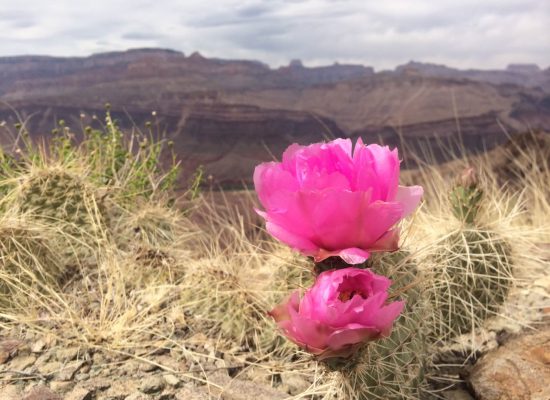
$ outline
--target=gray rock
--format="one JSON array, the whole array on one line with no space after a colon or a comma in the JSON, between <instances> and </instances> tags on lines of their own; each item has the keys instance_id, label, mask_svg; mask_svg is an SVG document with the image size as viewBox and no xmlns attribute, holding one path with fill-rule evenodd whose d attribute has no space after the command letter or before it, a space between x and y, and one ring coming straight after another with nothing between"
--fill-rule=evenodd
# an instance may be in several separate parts
<instances>
[{"instance_id":1,"label":"gray rock","mask_svg":"<svg viewBox=\"0 0 550 400\"><path fill-rule=\"evenodd\" d=\"M145 372L151 372L159 368L158 367L158 366L151 363L144 362L140 362L142 363L139 363L139 370Z\"/></svg>"},{"instance_id":2,"label":"gray rock","mask_svg":"<svg viewBox=\"0 0 550 400\"><path fill-rule=\"evenodd\" d=\"M44 349L46 346L45 340L39 339L31 345L30 349L32 353L41 353Z\"/></svg>"},{"instance_id":3,"label":"gray rock","mask_svg":"<svg viewBox=\"0 0 550 400\"><path fill-rule=\"evenodd\" d=\"M61 396L55 393L45 386L39 385L31 389L21 400L62 400Z\"/></svg>"},{"instance_id":4,"label":"gray rock","mask_svg":"<svg viewBox=\"0 0 550 400\"><path fill-rule=\"evenodd\" d=\"M23 356L17 357L13 360L11 361L10 365L10 369L16 371L23 371L28 368L34 365L37 359L38 358L34 355L26 355L28 356Z\"/></svg>"},{"instance_id":5,"label":"gray rock","mask_svg":"<svg viewBox=\"0 0 550 400\"><path fill-rule=\"evenodd\" d=\"M77 358L77 357L79 353L79 348L73 347L71 348L63 348L57 349L55 353L55 357L58 361L65 362L71 361Z\"/></svg>"},{"instance_id":6,"label":"gray rock","mask_svg":"<svg viewBox=\"0 0 550 400\"><path fill-rule=\"evenodd\" d=\"M112 383L108 390L104 392L104 399L113 399L122 400L131 394L137 392L140 384L142 383L141 380L135 379L126 379L118 377L112 381Z\"/></svg>"},{"instance_id":7,"label":"gray rock","mask_svg":"<svg viewBox=\"0 0 550 400\"><path fill-rule=\"evenodd\" d=\"M61 370L62 366L63 365L59 362L55 361L41 365L37 365L37 369L40 374L47 376L52 375L56 373Z\"/></svg>"},{"instance_id":8,"label":"gray rock","mask_svg":"<svg viewBox=\"0 0 550 400\"><path fill-rule=\"evenodd\" d=\"M90 374L80 372L82 373L77 373L75 377L75 380L79 382L88 380L90 378Z\"/></svg>"},{"instance_id":9,"label":"gray rock","mask_svg":"<svg viewBox=\"0 0 550 400\"><path fill-rule=\"evenodd\" d=\"M309 382L301 376L295 373L282 373L281 376L283 386L285 386L289 394L295 395L299 394L303 392L310 386L310 382Z\"/></svg>"},{"instance_id":10,"label":"gray rock","mask_svg":"<svg viewBox=\"0 0 550 400\"><path fill-rule=\"evenodd\" d=\"M163 376L163 377L166 383L171 386L176 387L181 383L180 379L175 376L171 374L167 374Z\"/></svg>"},{"instance_id":11,"label":"gray rock","mask_svg":"<svg viewBox=\"0 0 550 400\"><path fill-rule=\"evenodd\" d=\"M79 384L79 385L84 388L88 389L92 391L99 391L108 389L111 385L111 381L109 379L103 378L93 378Z\"/></svg>"},{"instance_id":12,"label":"gray rock","mask_svg":"<svg viewBox=\"0 0 550 400\"><path fill-rule=\"evenodd\" d=\"M46 363L50 361L52 357L53 353L52 350L49 350L40 355L37 359L35 365L38 366Z\"/></svg>"},{"instance_id":13,"label":"gray rock","mask_svg":"<svg viewBox=\"0 0 550 400\"><path fill-rule=\"evenodd\" d=\"M154 393L159 392L164 388L165 384L164 380L161 377L157 376L152 376L145 378L142 382L139 388L141 392L149 394L150 393Z\"/></svg>"},{"instance_id":14,"label":"gray rock","mask_svg":"<svg viewBox=\"0 0 550 400\"><path fill-rule=\"evenodd\" d=\"M75 375L86 362L84 361L74 361L62 367L60 371L56 374L56 379L60 381L68 381L73 380L73 379Z\"/></svg>"},{"instance_id":15,"label":"gray rock","mask_svg":"<svg viewBox=\"0 0 550 400\"><path fill-rule=\"evenodd\" d=\"M49 383L49 386L51 390L57 393L66 392L73 386L72 382L54 380Z\"/></svg>"},{"instance_id":16,"label":"gray rock","mask_svg":"<svg viewBox=\"0 0 550 400\"><path fill-rule=\"evenodd\" d=\"M471 372L469 380L478 400L550 400L550 325L545 328L538 332L518 337L509 341L497 350L489 353L479 360Z\"/></svg>"}]
</instances>

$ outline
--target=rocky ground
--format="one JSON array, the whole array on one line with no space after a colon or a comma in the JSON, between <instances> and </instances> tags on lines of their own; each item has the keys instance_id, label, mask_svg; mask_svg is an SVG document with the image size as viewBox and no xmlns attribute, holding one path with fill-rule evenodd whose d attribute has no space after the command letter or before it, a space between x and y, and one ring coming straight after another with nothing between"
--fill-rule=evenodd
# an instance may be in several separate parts
<instances>
[{"instance_id":1,"label":"rocky ground","mask_svg":"<svg viewBox=\"0 0 550 400\"><path fill-rule=\"evenodd\" d=\"M12 338L4 337L0 342L0 398L4 400L55 400L59 399L76 400L122 400L171 399L184 400L219 398L231 400L260 399L284 399L297 390L303 390L310 383L291 381L281 385L277 391L266 384L231 377L240 366L232 366L219 355L209 354L207 349L203 349L206 353L195 362L188 362L176 348L171 349L163 348L155 354L142 359L108 355L103 351L84 350L83 348L58 346L54 341L28 334L26 338Z\"/></svg>"},{"instance_id":2,"label":"rocky ground","mask_svg":"<svg viewBox=\"0 0 550 400\"><path fill-rule=\"evenodd\" d=\"M310 381L295 375L289 376L281 375L274 388L266 382L256 379L250 374L241 374L242 367L237 360L217 353L207 345L196 349L197 354L204 353L193 361L183 356L179 348L162 348L146 357L131 357L109 354L104 351L64 346L51 337L29 333L16 335L13 331L10 336L3 336L0 340L0 399L5 400L136 400L156 399L197 400L219 399L232 400L261 399L272 400L289 398L308 388ZM541 310L546 316L537 329L512 334L510 330L489 330L483 339L482 350L474 358L476 362L472 361L458 369L467 382L443 393L445 399L456 400L550 400L550 308ZM456 363L463 351L449 351L455 358L452 362Z\"/></svg>"}]
</instances>

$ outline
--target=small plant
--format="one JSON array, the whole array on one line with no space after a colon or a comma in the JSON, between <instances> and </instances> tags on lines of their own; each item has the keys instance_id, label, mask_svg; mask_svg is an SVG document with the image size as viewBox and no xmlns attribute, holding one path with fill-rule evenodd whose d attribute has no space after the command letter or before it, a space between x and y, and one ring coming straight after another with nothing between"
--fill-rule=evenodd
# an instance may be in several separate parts
<instances>
[{"instance_id":1,"label":"small plant","mask_svg":"<svg viewBox=\"0 0 550 400\"><path fill-rule=\"evenodd\" d=\"M129 136L123 133L118 124L107 108L104 129L100 130L85 127L85 138L80 148L91 171L91 178L99 185L113 188L117 201L126 204L132 204L136 198L150 198L155 195L164 194L163 191L172 191L175 187L180 171L179 165L172 147L163 140L154 140L160 133L155 133L148 127L148 133L144 134L139 131L135 131Z\"/></svg>"}]
</instances>

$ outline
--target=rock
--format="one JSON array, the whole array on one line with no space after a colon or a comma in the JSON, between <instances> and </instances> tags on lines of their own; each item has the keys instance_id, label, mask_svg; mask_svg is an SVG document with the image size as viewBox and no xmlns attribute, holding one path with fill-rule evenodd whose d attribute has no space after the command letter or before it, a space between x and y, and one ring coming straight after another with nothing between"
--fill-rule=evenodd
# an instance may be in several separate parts
<instances>
[{"instance_id":1,"label":"rock","mask_svg":"<svg viewBox=\"0 0 550 400\"><path fill-rule=\"evenodd\" d=\"M163 377L166 383L171 386L176 387L180 384L180 379L175 376L171 374L167 374L163 376Z\"/></svg>"},{"instance_id":2,"label":"rock","mask_svg":"<svg viewBox=\"0 0 550 400\"><path fill-rule=\"evenodd\" d=\"M18 386L16 385L8 385L0 389L0 398L4 400L20 400L21 398L20 390Z\"/></svg>"},{"instance_id":3,"label":"rock","mask_svg":"<svg viewBox=\"0 0 550 400\"><path fill-rule=\"evenodd\" d=\"M32 355L27 355L29 356L24 356L18 357L11 361L10 365L10 369L14 371L23 371L28 368L34 365L37 359L36 356Z\"/></svg>"},{"instance_id":4,"label":"rock","mask_svg":"<svg viewBox=\"0 0 550 400\"><path fill-rule=\"evenodd\" d=\"M139 388L141 392L149 394L149 393L153 393L161 391L164 388L165 384L163 380L163 379L158 376L152 376L145 378L142 382Z\"/></svg>"},{"instance_id":5,"label":"rock","mask_svg":"<svg viewBox=\"0 0 550 400\"><path fill-rule=\"evenodd\" d=\"M93 378L79 384L79 386L87 389L91 391L99 391L108 389L111 385L111 381L109 379L105 378Z\"/></svg>"},{"instance_id":6,"label":"rock","mask_svg":"<svg viewBox=\"0 0 550 400\"><path fill-rule=\"evenodd\" d=\"M51 381L49 384L51 390L57 393L63 392L67 392L71 387L73 384L72 382L62 381Z\"/></svg>"},{"instance_id":7,"label":"rock","mask_svg":"<svg viewBox=\"0 0 550 400\"><path fill-rule=\"evenodd\" d=\"M40 385L31 389L21 400L62 400L61 396L55 393L45 386Z\"/></svg>"},{"instance_id":8,"label":"rock","mask_svg":"<svg viewBox=\"0 0 550 400\"><path fill-rule=\"evenodd\" d=\"M135 360L131 360L127 362L122 364L119 368L120 371L122 375L129 375L133 376L137 374L135 373L140 370L141 363Z\"/></svg>"},{"instance_id":9,"label":"rock","mask_svg":"<svg viewBox=\"0 0 550 400\"><path fill-rule=\"evenodd\" d=\"M58 361L62 362L66 362L74 360L78 356L79 352L79 348L73 347L71 348L62 348L58 349L55 353L55 357Z\"/></svg>"},{"instance_id":10,"label":"rock","mask_svg":"<svg viewBox=\"0 0 550 400\"><path fill-rule=\"evenodd\" d=\"M30 349L32 353L41 353L44 349L46 345L45 341L41 339L39 339L31 345Z\"/></svg>"},{"instance_id":11,"label":"rock","mask_svg":"<svg viewBox=\"0 0 550 400\"><path fill-rule=\"evenodd\" d=\"M45 352L38 357L35 364L38 366L46 363L50 361L52 357L53 354L51 350Z\"/></svg>"},{"instance_id":12,"label":"rock","mask_svg":"<svg viewBox=\"0 0 550 400\"><path fill-rule=\"evenodd\" d=\"M58 372L63 366L60 362L54 361L55 362L51 362L41 365L37 365L38 372L42 375L48 376Z\"/></svg>"},{"instance_id":13,"label":"rock","mask_svg":"<svg viewBox=\"0 0 550 400\"><path fill-rule=\"evenodd\" d=\"M14 339L8 339L0 341L0 364L4 363L16 354L18 349L23 343L22 341Z\"/></svg>"},{"instance_id":14,"label":"rock","mask_svg":"<svg viewBox=\"0 0 550 400\"><path fill-rule=\"evenodd\" d=\"M93 393L91 390L81 387L75 387L71 392L66 395L64 400L91 400L93 397Z\"/></svg>"},{"instance_id":15,"label":"rock","mask_svg":"<svg viewBox=\"0 0 550 400\"><path fill-rule=\"evenodd\" d=\"M140 363L139 364L139 370L140 370L144 372L151 372L159 368L158 367L158 366L154 364L146 362L142 362Z\"/></svg>"},{"instance_id":16,"label":"rock","mask_svg":"<svg viewBox=\"0 0 550 400\"><path fill-rule=\"evenodd\" d=\"M101 374L104 370L101 366L93 365L89 373L90 376L92 377L96 377Z\"/></svg>"},{"instance_id":17,"label":"rock","mask_svg":"<svg viewBox=\"0 0 550 400\"><path fill-rule=\"evenodd\" d=\"M112 381L111 385L104 394L105 399L125 399L129 395L138 391L141 381L137 379L126 379L117 377L117 379Z\"/></svg>"},{"instance_id":18,"label":"rock","mask_svg":"<svg viewBox=\"0 0 550 400\"><path fill-rule=\"evenodd\" d=\"M182 369L182 363L177 361L173 356L164 354L155 358L156 362L163 367L173 371L181 371Z\"/></svg>"},{"instance_id":19,"label":"rock","mask_svg":"<svg viewBox=\"0 0 550 400\"><path fill-rule=\"evenodd\" d=\"M62 381L69 381L73 379L75 375L86 362L84 361L75 361L70 363L65 366L57 373L56 378L57 380Z\"/></svg>"},{"instance_id":20,"label":"rock","mask_svg":"<svg viewBox=\"0 0 550 400\"><path fill-rule=\"evenodd\" d=\"M276 390L269 386L258 382L245 381L243 380L230 378L227 374L219 372L208 376L208 381L216 385L217 386L212 385L209 387L209 391L224 400L248 400L252 399L273 400L280 400L289 398L286 393Z\"/></svg>"},{"instance_id":21,"label":"rock","mask_svg":"<svg viewBox=\"0 0 550 400\"><path fill-rule=\"evenodd\" d=\"M515 338L509 341L497 350L487 354L477 362L470 375L469 381L476 394L476 398L480 400L550 400L550 326L541 331Z\"/></svg>"},{"instance_id":22,"label":"rock","mask_svg":"<svg viewBox=\"0 0 550 400\"><path fill-rule=\"evenodd\" d=\"M210 400L210 397L207 392L202 389L196 388L192 383L187 384L176 392L175 397L176 400ZM259 400L261 399L256 399Z\"/></svg>"},{"instance_id":23,"label":"rock","mask_svg":"<svg viewBox=\"0 0 550 400\"><path fill-rule=\"evenodd\" d=\"M10 357L10 354L6 351L2 349L0 349L0 364L4 364Z\"/></svg>"},{"instance_id":24,"label":"rock","mask_svg":"<svg viewBox=\"0 0 550 400\"><path fill-rule=\"evenodd\" d=\"M101 353L99 352L95 352L92 357L94 365L95 364L104 364L108 362L108 361L105 356Z\"/></svg>"},{"instance_id":25,"label":"rock","mask_svg":"<svg viewBox=\"0 0 550 400\"><path fill-rule=\"evenodd\" d=\"M86 373L79 373L75 376L75 380L79 382L88 380L90 378L90 374Z\"/></svg>"},{"instance_id":26,"label":"rock","mask_svg":"<svg viewBox=\"0 0 550 400\"><path fill-rule=\"evenodd\" d=\"M283 373L281 375L282 383L285 388L289 394L293 395L297 395L305 391L311 384L305 379L301 376L295 373Z\"/></svg>"},{"instance_id":27,"label":"rock","mask_svg":"<svg viewBox=\"0 0 550 400\"><path fill-rule=\"evenodd\" d=\"M171 388L169 389L162 390L164 391L158 395L157 399L160 400L174 400L175 398L175 391Z\"/></svg>"}]
</instances>

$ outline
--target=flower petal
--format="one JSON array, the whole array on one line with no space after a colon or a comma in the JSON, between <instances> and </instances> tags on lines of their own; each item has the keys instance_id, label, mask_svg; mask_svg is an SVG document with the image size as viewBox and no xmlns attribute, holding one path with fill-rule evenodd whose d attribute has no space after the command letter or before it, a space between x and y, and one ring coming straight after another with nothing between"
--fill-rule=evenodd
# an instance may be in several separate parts
<instances>
[{"instance_id":1,"label":"flower petal","mask_svg":"<svg viewBox=\"0 0 550 400\"><path fill-rule=\"evenodd\" d=\"M377 241L370 246L369 250L373 252L380 252L382 251L391 252L399 249L399 228L393 228L384 233Z\"/></svg>"},{"instance_id":2,"label":"flower petal","mask_svg":"<svg viewBox=\"0 0 550 400\"><path fill-rule=\"evenodd\" d=\"M404 218L411 214L417 207L421 200L423 193L423 188L420 186L413 186L409 187L399 186L395 199L395 201L401 203L403 206L403 218Z\"/></svg>"},{"instance_id":3,"label":"flower petal","mask_svg":"<svg viewBox=\"0 0 550 400\"><path fill-rule=\"evenodd\" d=\"M376 326L381 332L383 336L389 336L394 322L402 311L405 305L405 301L395 301L379 309L375 314L372 319L373 322L375 322Z\"/></svg>"},{"instance_id":4,"label":"flower petal","mask_svg":"<svg viewBox=\"0 0 550 400\"><path fill-rule=\"evenodd\" d=\"M330 257L334 256L338 256L342 258L346 263L351 265L360 264L366 261L370 255L370 252L357 248L345 248L347 249L332 251L328 251L324 249L320 249L320 250L314 257L314 262L320 262Z\"/></svg>"},{"instance_id":5,"label":"flower petal","mask_svg":"<svg viewBox=\"0 0 550 400\"><path fill-rule=\"evenodd\" d=\"M266 210L270 211L285 207L284 198L279 197L281 192L294 192L299 189L298 183L291 173L282 169L280 163L270 162L256 166L253 177L254 181L255 189L262 204Z\"/></svg>"},{"instance_id":6,"label":"flower petal","mask_svg":"<svg viewBox=\"0 0 550 400\"><path fill-rule=\"evenodd\" d=\"M271 222L268 220L266 227L267 230L272 236L296 250L306 255L314 255L319 251L319 247L306 237L302 235L291 232L276 223Z\"/></svg>"},{"instance_id":7,"label":"flower petal","mask_svg":"<svg viewBox=\"0 0 550 400\"><path fill-rule=\"evenodd\" d=\"M376 327L368 327L357 324L351 324L341 329L336 331L330 335L327 341L328 346L333 352L346 347L347 346L356 344L371 340L379 337L381 333L377 329Z\"/></svg>"}]
</instances>

